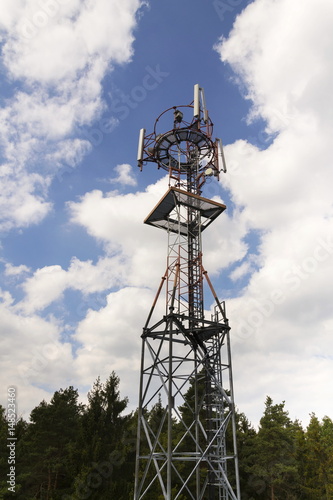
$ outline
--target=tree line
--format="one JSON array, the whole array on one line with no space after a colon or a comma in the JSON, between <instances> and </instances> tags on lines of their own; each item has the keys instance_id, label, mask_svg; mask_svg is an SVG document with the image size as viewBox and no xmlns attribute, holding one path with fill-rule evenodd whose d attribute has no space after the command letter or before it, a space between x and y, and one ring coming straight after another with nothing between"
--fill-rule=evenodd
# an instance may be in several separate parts
<instances>
[{"instance_id":1,"label":"tree line","mask_svg":"<svg viewBox=\"0 0 333 500\"><path fill-rule=\"evenodd\" d=\"M20 418L16 423L15 493L8 490L8 419L4 408L0 406L0 499L40 500L128 500L133 498L137 420L137 412L126 413L128 400L120 395L118 376L113 372L103 384L98 377L87 397L87 405L80 404L78 390L71 386L55 392L49 403L43 401L32 410L29 423ZM276 403L268 396L258 429L254 428L243 413L236 413L238 453L242 500L333 500L333 422L327 415L321 421L312 413L308 426L304 429L299 421L291 421L284 402ZM149 410L148 419L151 427L159 427L164 410L161 400ZM150 491L145 500L161 500L160 492ZM177 436L177 421L173 435ZM179 411L186 412L186 404ZM192 397L190 386L187 397ZM181 500L187 500L185 494Z\"/></svg>"}]
</instances>

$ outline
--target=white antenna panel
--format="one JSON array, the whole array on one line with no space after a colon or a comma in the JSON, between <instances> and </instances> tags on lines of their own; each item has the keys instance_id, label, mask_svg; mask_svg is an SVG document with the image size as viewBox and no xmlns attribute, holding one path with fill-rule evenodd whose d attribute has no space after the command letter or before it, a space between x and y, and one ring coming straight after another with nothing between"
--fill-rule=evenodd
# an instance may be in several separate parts
<instances>
[{"instance_id":1,"label":"white antenna panel","mask_svg":"<svg viewBox=\"0 0 333 500\"><path fill-rule=\"evenodd\" d=\"M194 117L197 117L199 120L200 118L200 89L199 84L195 84L194 87Z\"/></svg>"},{"instance_id":2,"label":"white antenna panel","mask_svg":"<svg viewBox=\"0 0 333 500\"><path fill-rule=\"evenodd\" d=\"M143 153L144 139L146 131L146 129L142 128L140 131L139 137L138 148L137 160L141 163L143 158Z\"/></svg>"},{"instance_id":3,"label":"white antenna panel","mask_svg":"<svg viewBox=\"0 0 333 500\"><path fill-rule=\"evenodd\" d=\"M225 158L223 149L223 145L221 139L216 139L217 148L218 156L218 162L219 170L224 172L225 174L227 170Z\"/></svg>"},{"instance_id":4,"label":"white antenna panel","mask_svg":"<svg viewBox=\"0 0 333 500\"><path fill-rule=\"evenodd\" d=\"M201 98L202 106L204 117L204 122L207 123L208 121L208 112L206 106L206 102L205 97L204 90L201 86L200 90L201 92Z\"/></svg>"}]
</instances>

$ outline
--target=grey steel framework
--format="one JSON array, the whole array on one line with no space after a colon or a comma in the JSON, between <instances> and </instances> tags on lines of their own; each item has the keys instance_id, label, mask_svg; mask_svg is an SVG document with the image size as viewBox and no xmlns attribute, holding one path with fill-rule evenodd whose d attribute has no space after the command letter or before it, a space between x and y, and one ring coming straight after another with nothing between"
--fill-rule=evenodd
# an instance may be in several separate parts
<instances>
[{"instance_id":1,"label":"grey steel framework","mask_svg":"<svg viewBox=\"0 0 333 500\"><path fill-rule=\"evenodd\" d=\"M225 167L221 140L212 141L213 126L206 109L203 89L195 85L193 103L187 106L179 106L168 109L157 118L153 133L147 135L145 129L140 130L138 158L140 168L149 161L169 172L169 189L146 219L145 223L166 230L168 235L167 266L142 332L142 351L138 416L138 430L134 500L149 499L240 500L240 495L236 441L236 428L230 344L230 329L226 315L225 304L219 300L202 262L202 232L225 210L226 206L202 196L202 187L208 177L218 177ZM213 305L207 320L204 305L204 289L210 293L210 301ZM173 129L160 134L156 127L168 122L173 111ZM160 409L161 417L158 425L148 416L153 406Z\"/></svg>"}]
</instances>

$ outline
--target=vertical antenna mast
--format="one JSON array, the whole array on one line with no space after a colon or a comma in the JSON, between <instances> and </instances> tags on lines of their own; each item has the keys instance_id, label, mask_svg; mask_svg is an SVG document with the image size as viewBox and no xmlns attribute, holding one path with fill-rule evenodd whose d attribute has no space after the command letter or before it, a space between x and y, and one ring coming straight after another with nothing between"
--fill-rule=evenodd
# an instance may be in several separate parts
<instances>
[{"instance_id":1,"label":"vertical antenna mast","mask_svg":"<svg viewBox=\"0 0 333 500\"><path fill-rule=\"evenodd\" d=\"M225 304L219 300L202 262L202 232L226 209L225 205L202 197L202 188L208 175L219 177L220 171L226 171L221 140L212 141L213 126L207 111L203 89L197 83L194 87L194 99L191 105L170 107L157 118L153 132L147 135L145 129L141 129L138 150L138 164L141 170L144 164L153 163L169 173L169 189L145 220L147 224L166 230L168 235L167 267L142 332L142 349L134 500L148 499L155 495L166 500L187 499L200 500L240 500L235 413L230 342L230 329L226 315ZM205 317L204 294L204 281L210 291L213 310L209 319ZM158 425L150 416L151 408L159 408L163 417ZM162 132L156 129L162 122L172 124L172 129ZM162 291L165 297L165 314L159 315Z\"/></svg>"}]
</instances>

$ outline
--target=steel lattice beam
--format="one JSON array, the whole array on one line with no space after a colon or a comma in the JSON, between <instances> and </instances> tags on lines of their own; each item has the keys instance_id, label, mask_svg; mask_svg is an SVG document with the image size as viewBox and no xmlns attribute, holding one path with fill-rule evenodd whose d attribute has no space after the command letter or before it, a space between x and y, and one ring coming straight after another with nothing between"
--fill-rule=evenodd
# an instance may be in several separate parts
<instances>
[{"instance_id":1,"label":"steel lattice beam","mask_svg":"<svg viewBox=\"0 0 333 500\"><path fill-rule=\"evenodd\" d=\"M201 196L201 189L207 177L225 170L222 142L211 140L213 127L204 104L203 90L196 85L194 103L188 106L170 108L174 115L173 129L159 134L156 127L162 114L156 121L153 134L147 135L141 130L138 157L140 169L146 163L152 162L169 172L169 189L144 222L168 231L167 267L142 332L142 346L135 487L134 500L148 499L157 494L168 500L180 498L214 500L240 500L230 339L230 330L223 302L219 301L202 262L202 231L227 207ZM210 319L205 318L204 295L204 280L210 290L215 307ZM159 426L150 421L150 411L158 401L161 405ZM164 294L165 315L156 319L156 306ZM185 111L194 109L195 113L191 120L184 118ZM220 156L224 162L220 166Z\"/></svg>"}]
</instances>

